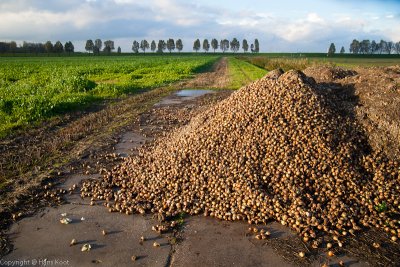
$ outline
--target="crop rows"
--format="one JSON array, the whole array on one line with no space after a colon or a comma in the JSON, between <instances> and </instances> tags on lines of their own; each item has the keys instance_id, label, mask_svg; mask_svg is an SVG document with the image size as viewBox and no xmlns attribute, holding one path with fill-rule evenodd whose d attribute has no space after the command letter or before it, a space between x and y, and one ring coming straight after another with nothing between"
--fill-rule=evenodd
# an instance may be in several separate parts
<instances>
[{"instance_id":1,"label":"crop rows","mask_svg":"<svg viewBox=\"0 0 400 267\"><path fill-rule=\"evenodd\" d=\"M170 57L166 56L160 57L90 57L68 58L64 57L56 58L5 58L0 63L0 137L5 136L17 127L24 126L43 119L85 106L94 101L103 99L116 97L143 89L147 89L162 86L191 76L198 71L210 65L215 61L216 57L198 57L178 56Z\"/></svg>"}]
</instances>

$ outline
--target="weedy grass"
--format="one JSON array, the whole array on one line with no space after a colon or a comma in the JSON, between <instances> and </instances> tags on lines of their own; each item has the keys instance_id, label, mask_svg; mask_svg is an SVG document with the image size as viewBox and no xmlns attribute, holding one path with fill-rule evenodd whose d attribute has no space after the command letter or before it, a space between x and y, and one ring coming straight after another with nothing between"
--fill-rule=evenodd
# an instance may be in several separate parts
<instances>
[{"instance_id":1,"label":"weedy grass","mask_svg":"<svg viewBox=\"0 0 400 267\"><path fill-rule=\"evenodd\" d=\"M228 57L228 69L230 82L229 84L229 88L238 89L245 85L249 84L249 83L258 79L264 76L268 72L264 69L263 69L256 65L234 57Z\"/></svg>"},{"instance_id":2,"label":"weedy grass","mask_svg":"<svg viewBox=\"0 0 400 267\"><path fill-rule=\"evenodd\" d=\"M190 56L164 55L162 56L125 56L95 57L91 56L83 57L51 57L47 58L39 57L2 58L0 62L0 138L9 134L13 129L20 128L53 116L86 107L92 103L99 100L118 97L137 91L159 87L193 76L194 74L210 67L219 58L215 56Z\"/></svg>"},{"instance_id":3,"label":"weedy grass","mask_svg":"<svg viewBox=\"0 0 400 267\"><path fill-rule=\"evenodd\" d=\"M286 71L293 69L299 70L303 70L308 67L314 66L321 66L321 65L333 67L337 66L346 68L363 67L384 66L399 65L400 56L392 55L391 56L385 55L336 55L332 57L323 56L323 54L301 54L297 53L295 54L271 54L242 56L238 57L240 59L248 62L254 65L267 70L272 70L280 68Z\"/></svg>"}]
</instances>

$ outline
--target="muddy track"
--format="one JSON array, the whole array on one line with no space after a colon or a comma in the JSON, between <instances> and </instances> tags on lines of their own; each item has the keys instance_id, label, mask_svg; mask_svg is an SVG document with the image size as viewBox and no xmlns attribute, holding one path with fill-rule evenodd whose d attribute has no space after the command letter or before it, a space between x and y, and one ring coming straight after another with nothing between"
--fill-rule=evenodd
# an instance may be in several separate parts
<instances>
[{"instance_id":1,"label":"muddy track","mask_svg":"<svg viewBox=\"0 0 400 267\"><path fill-rule=\"evenodd\" d=\"M178 83L177 87L180 88L225 88L229 85L228 64L227 59L228 58L224 57L219 60L214 65L211 70L211 71L199 74L193 79L188 80Z\"/></svg>"},{"instance_id":2,"label":"muddy track","mask_svg":"<svg viewBox=\"0 0 400 267\"><path fill-rule=\"evenodd\" d=\"M44 199L48 191L56 197L62 197L63 201L52 207L47 207L31 214L23 212L7 233L12 237L14 248L11 254L7 255L4 259L32 258L36 255L41 255L49 260L59 258L72 259L71 266L84 266L91 265L93 261L101 262L107 266L117 261L124 266L128 265L133 252L142 265L153 265L156 260L162 266L170 264L172 257L175 236L175 232L170 232L160 235L150 229L159 222L150 215L141 216L139 215L131 216L109 213L100 205L89 207L90 201L81 199L79 189L73 190L73 185L79 185L83 179L99 179L105 168L109 170L120 162L128 155L136 154L139 149L148 149L156 138L188 123L192 117L211 105L227 97L232 91L221 90L217 92L198 97L182 97L172 94L135 117L131 124L115 135L115 140L109 147L105 146L84 156L79 162L81 166L73 166L59 177L58 183L39 193L35 200ZM71 226L63 227L58 220L63 213L72 220ZM90 254L80 253L79 249L85 243L90 243L93 249ZM73 239L77 239L77 246L71 247L67 244ZM154 242L160 244L159 250L152 248ZM47 202L53 204L58 201L51 197ZM109 233L105 237L100 234L103 229ZM140 236L145 236L146 242L140 243ZM104 255L112 253L113 257L104 258ZM60 190L67 190L68 194L58 193ZM39 242L39 246L32 245L32 241ZM128 250L126 244L130 244Z\"/></svg>"}]
</instances>

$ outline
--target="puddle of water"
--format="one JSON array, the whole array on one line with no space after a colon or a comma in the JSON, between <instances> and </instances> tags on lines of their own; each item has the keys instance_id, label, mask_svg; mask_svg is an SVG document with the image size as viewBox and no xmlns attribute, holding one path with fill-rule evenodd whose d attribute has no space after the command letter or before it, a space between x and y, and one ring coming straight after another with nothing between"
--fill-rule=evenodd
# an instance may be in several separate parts
<instances>
[{"instance_id":1,"label":"puddle of water","mask_svg":"<svg viewBox=\"0 0 400 267\"><path fill-rule=\"evenodd\" d=\"M143 145L144 142L151 139L152 138L147 138L140 134L129 131L125 133L124 133L121 140L115 147L116 151L115 152L120 154L121 157L126 157L132 154L132 150L133 148L137 148Z\"/></svg>"},{"instance_id":2,"label":"puddle of water","mask_svg":"<svg viewBox=\"0 0 400 267\"><path fill-rule=\"evenodd\" d=\"M194 90L196 89L184 89L177 92L176 95L182 97L198 97L207 94L212 93L215 91L203 89Z\"/></svg>"},{"instance_id":3,"label":"puddle of water","mask_svg":"<svg viewBox=\"0 0 400 267\"><path fill-rule=\"evenodd\" d=\"M155 104L155 106L166 105L176 105L181 104L185 101L188 101L200 96L202 96L206 94L214 93L214 91L213 90L201 89L182 89L171 95L163 99L159 102Z\"/></svg>"}]
</instances>

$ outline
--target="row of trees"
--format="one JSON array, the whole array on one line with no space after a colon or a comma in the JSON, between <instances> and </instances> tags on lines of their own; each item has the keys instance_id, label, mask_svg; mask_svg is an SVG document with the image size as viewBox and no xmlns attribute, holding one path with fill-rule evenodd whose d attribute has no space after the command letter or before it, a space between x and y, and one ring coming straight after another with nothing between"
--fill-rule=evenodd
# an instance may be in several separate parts
<instances>
[{"instance_id":1,"label":"row of trees","mask_svg":"<svg viewBox=\"0 0 400 267\"><path fill-rule=\"evenodd\" d=\"M18 46L14 40L10 42L0 42L0 53L64 53L62 52L73 53L74 51L74 45L70 40L63 45L59 40L54 45L50 40L45 43L32 43L24 41L22 46Z\"/></svg>"},{"instance_id":2,"label":"row of trees","mask_svg":"<svg viewBox=\"0 0 400 267\"><path fill-rule=\"evenodd\" d=\"M396 43L391 41L387 41L381 40L378 44L374 39L372 42L369 40L357 41L359 40L354 39L350 45L349 52L355 54L389 54L389 56L393 52L400 54L400 41ZM336 48L334 44L335 43L331 43L328 49L328 56L336 53ZM343 45L339 53L344 54L345 52Z\"/></svg>"},{"instance_id":3,"label":"row of trees","mask_svg":"<svg viewBox=\"0 0 400 267\"><path fill-rule=\"evenodd\" d=\"M70 53L74 53L74 45L70 40L63 45L59 40L54 45L50 40L43 44L44 43L35 43L23 42L22 46L17 46L16 42L13 41L9 42L0 42L0 53L12 53L16 52L37 53L60 53L65 52ZM230 49L232 51L236 53L242 48L244 52L248 52L249 48L252 53L259 53L259 42L257 38L249 47L248 41L244 39L241 44L235 37L232 41L225 39L219 41L216 39L212 39L210 43L207 38L203 40L202 45L199 39L194 40L193 50L197 52L202 49L207 53L211 48L215 53L218 48L224 53ZM140 43L135 40L132 45L132 51L138 54L140 49L144 53L149 49L153 52L163 53L167 49L170 53L176 50L180 53L183 49L183 43L181 39L175 40L171 38L166 41L160 39L157 45L154 40L150 43L146 40L142 40ZM89 53L98 54L102 51L110 54L115 48L114 41L108 40L103 43L101 39L95 39L94 41L90 39L86 41L85 50L89 52ZM119 46L116 52L121 53L121 49Z\"/></svg>"},{"instance_id":4,"label":"row of trees","mask_svg":"<svg viewBox=\"0 0 400 267\"><path fill-rule=\"evenodd\" d=\"M198 52L201 48L207 53L211 47L215 52L218 48L224 53L229 50L229 48L235 53L239 51L240 49L240 42L236 39L238 38L233 38L233 40L231 41L224 39L219 42L218 41L217 39L212 39L210 43L207 38L203 40L202 47L199 39L194 40L193 49L194 51ZM250 45L251 52L256 53L260 52L259 51L259 43L258 39L255 39L254 44ZM248 52L249 48L248 41L245 39L243 39L242 44L242 48L245 53Z\"/></svg>"},{"instance_id":5,"label":"row of trees","mask_svg":"<svg viewBox=\"0 0 400 267\"><path fill-rule=\"evenodd\" d=\"M365 40L359 41L355 39L354 39L350 45L350 50L349 48L350 53L357 54L391 54L394 52L398 54L400 54L400 41L396 43L391 41L380 40L380 42L376 42L375 40L369 41L371 40Z\"/></svg>"},{"instance_id":6,"label":"row of trees","mask_svg":"<svg viewBox=\"0 0 400 267\"><path fill-rule=\"evenodd\" d=\"M139 53L139 50L142 50L144 54L149 48L152 52L164 53L163 52L167 49L170 53L176 49L179 52L181 52L183 48L183 44L181 39L178 39L175 43L174 39L169 38L166 42L163 40L159 40L157 45L154 40L149 44L148 40L143 40L139 43L137 40L133 41L132 47L132 51L135 53Z\"/></svg>"},{"instance_id":7,"label":"row of trees","mask_svg":"<svg viewBox=\"0 0 400 267\"><path fill-rule=\"evenodd\" d=\"M140 50L142 50L144 54L149 48L153 52L162 53L167 49L170 53L176 49L180 53L183 49L183 43L181 39L175 40L171 38L166 41L162 40L159 40L157 46L154 40L150 43L146 40L142 40L139 44L139 42L135 40L132 45L132 51L135 53L139 53ZM235 38L231 41L224 39L219 42L215 39L211 39L211 44L208 39L204 39L202 45L199 39L195 39L193 46L193 50L197 52L202 48L206 54L212 48L215 52L219 47L223 53L231 49L231 51L236 52L240 49L240 42ZM250 48L252 52L259 52L259 42L256 38L254 44L250 44ZM245 38L242 42L242 48L245 53L250 49L247 41Z\"/></svg>"},{"instance_id":8,"label":"row of trees","mask_svg":"<svg viewBox=\"0 0 400 267\"><path fill-rule=\"evenodd\" d=\"M90 39L86 41L85 50L89 52L90 53L91 52L98 55L103 47L103 52L110 53L115 49L114 43L115 42L111 40L107 40L103 43L101 39L97 39L94 41L91 39ZM121 53L121 49L119 46L116 52ZM104 48L103 46L104 44Z\"/></svg>"}]
</instances>

